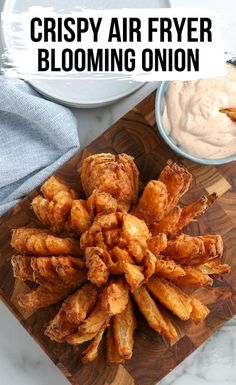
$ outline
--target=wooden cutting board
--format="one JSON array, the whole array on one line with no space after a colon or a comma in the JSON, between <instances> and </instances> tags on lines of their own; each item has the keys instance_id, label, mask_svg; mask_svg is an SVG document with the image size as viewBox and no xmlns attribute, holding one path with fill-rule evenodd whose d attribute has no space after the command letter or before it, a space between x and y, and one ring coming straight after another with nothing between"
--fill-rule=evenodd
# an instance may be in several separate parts
<instances>
[{"instance_id":1,"label":"wooden cutting board","mask_svg":"<svg viewBox=\"0 0 236 385\"><path fill-rule=\"evenodd\" d=\"M184 163L193 175L194 179L191 189L184 199L184 203L190 202L206 192L210 193L216 191L219 195L219 199L207 213L189 226L187 230L190 234L209 233L218 233L222 235L225 244L224 261L232 266L231 273L220 278L216 278L213 288L209 289L203 288L195 291L195 295L203 300L209 307L211 311L205 322L197 326L190 321L185 322L174 319L180 331L180 339L170 347L158 334L150 329L142 317L138 315L139 326L135 338L135 347L132 360L124 365L107 365L105 361L105 346L95 363L82 366L80 354L86 347L75 348L65 344L60 345L52 342L43 334L44 326L55 314L60 305L40 310L33 315L21 310L17 303L17 294L28 289L27 285L13 278L10 261L13 251L9 245L12 227L39 225L30 207L30 203L37 191L31 193L3 218L0 223L0 296L21 323L44 350L73 385L153 385L175 367L228 320L236 314L236 162L221 167L210 167L198 165L184 159L178 158L163 142L157 133L155 127L155 116L154 107L155 93L153 93L127 114L96 140L58 170L57 174L74 188L81 192L79 173L82 160L90 154L100 152L109 152L118 153L125 152L134 156L141 175L141 179L144 183L153 178L157 178L166 161L171 158ZM8 342L14 344L14 340Z\"/></svg>"}]
</instances>

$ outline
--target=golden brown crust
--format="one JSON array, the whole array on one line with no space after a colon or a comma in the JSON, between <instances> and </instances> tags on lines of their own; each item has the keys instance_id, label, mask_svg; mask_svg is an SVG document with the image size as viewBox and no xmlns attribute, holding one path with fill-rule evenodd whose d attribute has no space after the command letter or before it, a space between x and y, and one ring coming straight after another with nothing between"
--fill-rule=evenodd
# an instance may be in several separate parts
<instances>
[{"instance_id":1,"label":"golden brown crust","mask_svg":"<svg viewBox=\"0 0 236 385\"><path fill-rule=\"evenodd\" d=\"M96 333L89 333L85 334L85 333L79 331L66 337L66 342L71 345L79 345L84 343L88 341L90 341L98 334Z\"/></svg>"},{"instance_id":2,"label":"golden brown crust","mask_svg":"<svg viewBox=\"0 0 236 385\"><path fill-rule=\"evenodd\" d=\"M93 361L97 358L99 352L99 348L103 337L104 331L105 333L106 326L102 328L95 337L92 342L88 347L83 353L83 358L82 360L84 364L89 363Z\"/></svg>"},{"instance_id":3,"label":"golden brown crust","mask_svg":"<svg viewBox=\"0 0 236 385\"><path fill-rule=\"evenodd\" d=\"M111 324L108 329L107 332L106 344L107 358L107 362L109 363L118 364L124 362L124 358L119 355L117 344L115 340L113 326L113 320L112 318Z\"/></svg>"},{"instance_id":4,"label":"golden brown crust","mask_svg":"<svg viewBox=\"0 0 236 385\"><path fill-rule=\"evenodd\" d=\"M31 266L31 257L19 255L15 255L11 258L11 262L13 269L13 276L21 280L27 280L34 281L33 276L33 270Z\"/></svg>"},{"instance_id":5,"label":"golden brown crust","mask_svg":"<svg viewBox=\"0 0 236 385\"><path fill-rule=\"evenodd\" d=\"M166 338L167 340L171 340L176 338L177 332L173 333L175 329L174 325L170 326L170 322L167 323L160 311L157 305L151 297L148 291L144 285L134 291L133 294L135 300L141 312L147 321L150 327Z\"/></svg>"},{"instance_id":6,"label":"golden brown crust","mask_svg":"<svg viewBox=\"0 0 236 385\"><path fill-rule=\"evenodd\" d=\"M91 334L95 333L97 334L105 325L107 326L109 322L110 318L110 317L106 311L102 308L101 304L101 300L99 300L91 313L82 323L79 327L79 332L83 333L84 334Z\"/></svg>"},{"instance_id":7,"label":"golden brown crust","mask_svg":"<svg viewBox=\"0 0 236 385\"><path fill-rule=\"evenodd\" d=\"M216 258L221 258L223 253L223 243L222 239L220 235L208 235L193 237L183 234L175 240L168 241L167 248L163 252L163 254L179 262L184 264L188 264L192 265L199 264L209 261Z\"/></svg>"},{"instance_id":8,"label":"golden brown crust","mask_svg":"<svg viewBox=\"0 0 236 385\"><path fill-rule=\"evenodd\" d=\"M116 156L112 154L98 154L87 157L83 162L81 173L81 179L83 187L87 197L88 197L95 191L99 193L103 192L108 193L117 200L118 206L121 209L128 210L130 206L136 201L138 190L138 176L139 174L136 166L131 156L124 154L120 154Z\"/></svg>"},{"instance_id":9,"label":"golden brown crust","mask_svg":"<svg viewBox=\"0 0 236 385\"><path fill-rule=\"evenodd\" d=\"M32 200L32 207L37 217L44 225L48 225L51 228L53 232L71 234L75 236L81 234L88 229L91 224L91 217L87 209L87 202L81 199L78 199L77 193L54 177L50 177L48 181L45 182L41 189L44 196L39 195Z\"/></svg>"},{"instance_id":10,"label":"golden brown crust","mask_svg":"<svg viewBox=\"0 0 236 385\"><path fill-rule=\"evenodd\" d=\"M124 214L122 218L122 231L121 235L127 242L127 243L136 241L143 247L147 247L147 241L151 238L151 234L145 222L145 221L135 217L134 215L128 214Z\"/></svg>"},{"instance_id":11,"label":"golden brown crust","mask_svg":"<svg viewBox=\"0 0 236 385\"><path fill-rule=\"evenodd\" d=\"M57 195L59 193L62 191L64 192L68 192L71 195L72 199L76 199L77 195L77 194L74 190L69 188L65 183L61 181L57 178L54 176L52 176L48 179L47 179L41 187L41 189L40 189L45 198L49 200L53 200Z\"/></svg>"},{"instance_id":12,"label":"golden brown crust","mask_svg":"<svg viewBox=\"0 0 236 385\"><path fill-rule=\"evenodd\" d=\"M48 231L43 229L20 227L22 228L14 229L12 230L11 245L11 247L24 254L28 253L27 242L28 238L33 235L42 233L43 234L48 234Z\"/></svg>"},{"instance_id":13,"label":"golden brown crust","mask_svg":"<svg viewBox=\"0 0 236 385\"><path fill-rule=\"evenodd\" d=\"M159 256L159 255L162 251L166 249L167 245L167 238L166 234L162 233L158 234L159 235L154 236L147 241L147 244L149 249L155 256Z\"/></svg>"},{"instance_id":14,"label":"golden brown crust","mask_svg":"<svg viewBox=\"0 0 236 385\"><path fill-rule=\"evenodd\" d=\"M119 277L113 279L108 282L103 291L101 298L101 305L104 310L111 316L113 316L122 312L126 307L128 302L129 296L129 291L128 286L126 282L123 278L124 277Z\"/></svg>"},{"instance_id":15,"label":"golden brown crust","mask_svg":"<svg viewBox=\"0 0 236 385\"><path fill-rule=\"evenodd\" d=\"M53 341L55 341L59 343L63 343L66 341L66 337L72 334L76 331L78 324L69 322L66 316L66 314L62 306L58 313L56 315L49 323L44 333L47 336Z\"/></svg>"},{"instance_id":16,"label":"golden brown crust","mask_svg":"<svg viewBox=\"0 0 236 385\"><path fill-rule=\"evenodd\" d=\"M143 259L142 264L144 268L143 272L144 278L144 283L146 283L155 272L156 266L156 258L153 253L149 250L146 250L144 254L144 258Z\"/></svg>"},{"instance_id":17,"label":"golden brown crust","mask_svg":"<svg viewBox=\"0 0 236 385\"><path fill-rule=\"evenodd\" d=\"M204 286L212 286L213 282L213 279L207 274L202 272L196 268L194 267L188 266L184 266L183 268L185 272L185 275L176 279L175 283L181 286L193 287Z\"/></svg>"},{"instance_id":18,"label":"golden brown crust","mask_svg":"<svg viewBox=\"0 0 236 385\"><path fill-rule=\"evenodd\" d=\"M70 234L82 234L89 229L89 228L91 224L91 217L87 209L87 205L85 200L79 199L81 200L73 200L69 216L67 220L64 225L64 230Z\"/></svg>"},{"instance_id":19,"label":"golden brown crust","mask_svg":"<svg viewBox=\"0 0 236 385\"><path fill-rule=\"evenodd\" d=\"M151 230L152 234L156 236L156 235L160 233L164 233L169 236L178 232L179 230L179 223L181 216L182 210L180 206L175 206L170 212L169 214L163 217L160 221L155 223L151 225Z\"/></svg>"},{"instance_id":20,"label":"golden brown crust","mask_svg":"<svg viewBox=\"0 0 236 385\"><path fill-rule=\"evenodd\" d=\"M184 269L174 261L172 260L168 260L164 259L163 260L161 256L158 256L156 262L155 271L159 277L162 277L167 279L171 281L173 280L174 281L180 279L178 278L186 275L186 274Z\"/></svg>"},{"instance_id":21,"label":"golden brown crust","mask_svg":"<svg viewBox=\"0 0 236 385\"><path fill-rule=\"evenodd\" d=\"M112 197L113 196L109 193L103 192L97 192L95 191L88 197L87 202L87 209L90 215L90 216L94 217L98 214L107 214L114 213L117 211L118 207L116 199Z\"/></svg>"},{"instance_id":22,"label":"golden brown crust","mask_svg":"<svg viewBox=\"0 0 236 385\"><path fill-rule=\"evenodd\" d=\"M115 315L113 319L114 337L118 352L120 357L124 359L131 359L133 353L134 337L134 332L137 326L137 322L134 314L133 305L130 298L126 307L122 313Z\"/></svg>"},{"instance_id":23,"label":"golden brown crust","mask_svg":"<svg viewBox=\"0 0 236 385\"><path fill-rule=\"evenodd\" d=\"M81 255L80 244L78 240L71 238L62 238L55 236L47 231L41 229L37 229L22 227L23 228L13 229L12 234L11 246L16 249L16 250L25 254L32 254L44 256L57 255L65 255L69 254L77 256Z\"/></svg>"},{"instance_id":24,"label":"golden brown crust","mask_svg":"<svg viewBox=\"0 0 236 385\"><path fill-rule=\"evenodd\" d=\"M59 311L54 318L48 325L45 331L45 335L47 335L50 339L55 341L61 343L65 342L67 337L75 333L78 328L79 324L85 319L94 306L98 297L98 290L95 286L88 282L73 294L66 299L62 305Z\"/></svg>"},{"instance_id":25,"label":"golden brown crust","mask_svg":"<svg viewBox=\"0 0 236 385\"><path fill-rule=\"evenodd\" d=\"M209 309L197 299L192 296L191 299L192 312L191 313L191 318L195 324L197 324L204 320L207 316L209 313Z\"/></svg>"},{"instance_id":26,"label":"golden brown crust","mask_svg":"<svg viewBox=\"0 0 236 385\"><path fill-rule=\"evenodd\" d=\"M151 180L145 187L142 195L138 201L137 205L134 209L132 213L136 216L144 220L147 224L149 226L155 222L159 222L164 216L168 205L168 192L165 184L160 181Z\"/></svg>"},{"instance_id":27,"label":"golden brown crust","mask_svg":"<svg viewBox=\"0 0 236 385\"><path fill-rule=\"evenodd\" d=\"M130 290L132 292L136 289L141 286L144 281L144 277L145 279L143 272L144 268L142 266L136 265L130 264L132 263L125 262L123 265L123 270L125 274L125 278L128 284L129 284Z\"/></svg>"},{"instance_id":28,"label":"golden brown crust","mask_svg":"<svg viewBox=\"0 0 236 385\"><path fill-rule=\"evenodd\" d=\"M230 272L230 266L227 264L221 264L219 258L217 258L213 260L200 265L197 265L196 268L197 269L203 273L211 275L218 275L228 273Z\"/></svg>"},{"instance_id":29,"label":"golden brown crust","mask_svg":"<svg viewBox=\"0 0 236 385\"><path fill-rule=\"evenodd\" d=\"M86 265L88 269L88 279L97 286L99 287L105 285L108 280L109 276L109 271L107 266L104 262L102 258L103 251L101 248L97 247L88 247L85 252L86 258Z\"/></svg>"},{"instance_id":30,"label":"golden brown crust","mask_svg":"<svg viewBox=\"0 0 236 385\"><path fill-rule=\"evenodd\" d=\"M82 267L81 266L84 262L79 259L80 258L76 258L69 256L60 256L58 257L52 257L51 259L51 263L59 276L67 286L71 286L78 287L82 284L87 281L87 274L86 270Z\"/></svg>"},{"instance_id":31,"label":"golden brown crust","mask_svg":"<svg viewBox=\"0 0 236 385\"><path fill-rule=\"evenodd\" d=\"M65 301L63 304L63 308L66 314L66 317L70 323L75 323L78 325L84 320L96 304L99 294L99 290L96 286L89 282L85 284Z\"/></svg>"},{"instance_id":32,"label":"golden brown crust","mask_svg":"<svg viewBox=\"0 0 236 385\"><path fill-rule=\"evenodd\" d=\"M190 318L192 310L191 302L189 296L182 291L174 285L162 278L156 277L158 276L153 276L147 284L147 288L158 301L168 309L170 310L182 320L187 320Z\"/></svg>"},{"instance_id":33,"label":"golden brown crust","mask_svg":"<svg viewBox=\"0 0 236 385\"><path fill-rule=\"evenodd\" d=\"M12 257L12 263L14 271L14 276L22 280L26 279L37 283L44 286L59 285L65 285L69 288L79 287L82 284L87 280L87 276L86 271L84 268L84 261L78 258L76 258L69 256L45 257L25 256L19 255Z\"/></svg>"},{"instance_id":34,"label":"golden brown crust","mask_svg":"<svg viewBox=\"0 0 236 385\"><path fill-rule=\"evenodd\" d=\"M201 322L209 313L208 308L191 294L191 289L184 292L180 287L195 287L211 285L213 281L209 275L227 273L230 266L221 263L223 244L220 235L207 235L195 237L181 234L182 228L201 214L216 200L216 194L205 196L184 207L178 206L179 199L188 191L191 181L191 176L184 166L169 161L158 179L150 181L145 188L137 204L138 180L138 172L132 157L125 154L99 154L90 156L83 161L81 178L87 200L79 199L75 191L53 176L42 185L41 194L33 200L32 207L41 222L59 236L55 235L47 230L22 228L13 230L11 245L23 255L12 256L13 273L17 278L34 282L39 286L35 289L19 296L19 304L30 312L65 299L59 311L47 327L45 334L55 342L79 345L87 341L92 341L83 354L83 363L89 363L97 358L104 333L107 328L107 362L119 363L131 358L133 351L135 329L137 325L130 297L132 293L138 307L150 326L168 341L177 341L178 332L166 308L182 320L192 319L195 323Z\"/></svg>"},{"instance_id":35,"label":"golden brown crust","mask_svg":"<svg viewBox=\"0 0 236 385\"><path fill-rule=\"evenodd\" d=\"M236 108L234 107L230 107L226 108L220 108L220 110L219 111L226 114L231 120L235 122L236 120Z\"/></svg>"},{"instance_id":36,"label":"golden brown crust","mask_svg":"<svg viewBox=\"0 0 236 385\"><path fill-rule=\"evenodd\" d=\"M32 312L44 307L47 307L58 302L59 302L65 298L70 294L73 289L67 287L63 285L59 286L58 285L54 286L53 284L45 286L41 286L25 294L23 293L19 295L18 300L20 306L26 310Z\"/></svg>"},{"instance_id":37,"label":"golden brown crust","mask_svg":"<svg viewBox=\"0 0 236 385\"><path fill-rule=\"evenodd\" d=\"M202 214L214 203L217 198L217 194L213 193L208 196L203 196L196 201L182 208L175 206L169 214L162 219L159 223L155 223L151 228L153 234L164 233L168 235L168 236L172 236L180 233L182 229L186 226L198 216Z\"/></svg>"},{"instance_id":38,"label":"golden brown crust","mask_svg":"<svg viewBox=\"0 0 236 385\"><path fill-rule=\"evenodd\" d=\"M168 206L165 212L165 216L176 206L180 199L189 189L190 185L192 181L192 176L185 167L185 166L177 164L170 160L169 160L160 175L159 180L160 181L165 184L168 192Z\"/></svg>"}]
</instances>

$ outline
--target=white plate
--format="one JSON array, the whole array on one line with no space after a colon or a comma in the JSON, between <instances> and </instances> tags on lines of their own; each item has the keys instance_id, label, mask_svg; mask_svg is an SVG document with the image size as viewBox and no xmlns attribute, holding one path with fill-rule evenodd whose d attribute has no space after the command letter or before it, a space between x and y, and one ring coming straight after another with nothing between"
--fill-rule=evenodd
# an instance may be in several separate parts
<instances>
[{"instance_id":1,"label":"white plate","mask_svg":"<svg viewBox=\"0 0 236 385\"><path fill-rule=\"evenodd\" d=\"M44 79L31 79L30 84L45 96L60 103L75 107L98 107L109 104L122 98L132 93L144 85L144 83L127 80L105 79L94 79L88 80L80 77L72 80ZM83 6L89 8L103 9L114 8L124 8L122 7L134 8L169 7L169 1L167 0L137 0L130 1L130 0L100 0L5 0L3 11L8 12L24 12L33 6L52 7L56 10L67 13L76 6ZM5 47L13 49L18 43L6 34L4 34L4 27L2 33Z\"/></svg>"}]
</instances>

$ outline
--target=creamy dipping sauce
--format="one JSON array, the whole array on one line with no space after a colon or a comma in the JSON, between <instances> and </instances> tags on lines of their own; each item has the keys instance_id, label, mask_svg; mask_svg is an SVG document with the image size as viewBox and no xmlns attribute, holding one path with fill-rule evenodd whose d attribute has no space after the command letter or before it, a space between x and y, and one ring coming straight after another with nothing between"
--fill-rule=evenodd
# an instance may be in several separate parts
<instances>
[{"instance_id":1,"label":"creamy dipping sauce","mask_svg":"<svg viewBox=\"0 0 236 385\"><path fill-rule=\"evenodd\" d=\"M221 78L203 79L189 82L179 81L170 82L165 95L163 117L163 123L166 130L177 144L191 154L198 157L212 159L222 158L236 154L236 122L233 121L224 113L219 112L219 108L236 107L236 67L227 63L227 76Z\"/></svg>"}]
</instances>

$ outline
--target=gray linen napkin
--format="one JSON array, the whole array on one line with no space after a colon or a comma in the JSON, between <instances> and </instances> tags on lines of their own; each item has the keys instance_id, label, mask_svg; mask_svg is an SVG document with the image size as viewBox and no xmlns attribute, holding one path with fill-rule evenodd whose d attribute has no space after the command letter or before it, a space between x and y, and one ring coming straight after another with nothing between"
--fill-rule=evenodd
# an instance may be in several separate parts
<instances>
[{"instance_id":1,"label":"gray linen napkin","mask_svg":"<svg viewBox=\"0 0 236 385\"><path fill-rule=\"evenodd\" d=\"M67 108L45 99L40 95L25 82L18 79L0 76L0 216L4 213L11 207L17 203L17 201L41 183L60 166L75 154L78 150L80 146L77 129L77 123L75 118L71 111Z\"/></svg>"}]
</instances>

